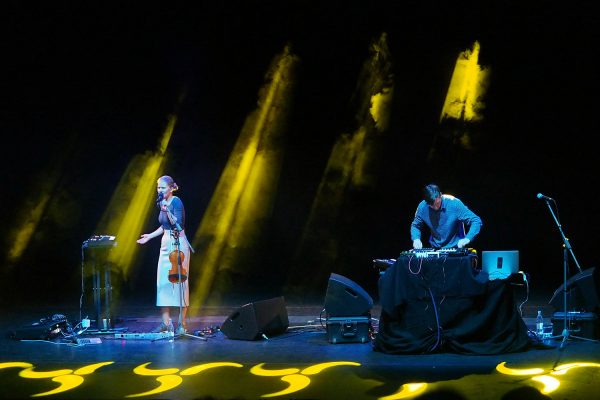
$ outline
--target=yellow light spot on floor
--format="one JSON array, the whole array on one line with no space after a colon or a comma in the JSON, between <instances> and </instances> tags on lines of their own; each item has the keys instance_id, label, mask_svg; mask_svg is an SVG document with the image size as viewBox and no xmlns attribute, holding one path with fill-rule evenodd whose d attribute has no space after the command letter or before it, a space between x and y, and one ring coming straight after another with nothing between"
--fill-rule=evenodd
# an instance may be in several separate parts
<instances>
[{"instance_id":1,"label":"yellow light spot on floor","mask_svg":"<svg viewBox=\"0 0 600 400\"><path fill-rule=\"evenodd\" d=\"M317 364L312 366L308 367L301 371L302 374L307 375L312 375L317 374L321 372L325 369L337 366L360 366L360 363L352 362L341 361L339 362L330 362Z\"/></svg>"},{"instance_id":2,"label":"yellow light spot on floor","mask_svg":"<svg viewBox=\"0 0 600 400\"><path fill-rule=\"evenodd\" d=\"M271 370L263 369L264 363L256 365L251 368L250 373L259 376L281 376L295 374L301 370L297 368L291 368L275 370Z\"/></svg>"},{"instance_id":3,"label":"yellow light spot on floor","mask_svg":"<svg viewBox=\"0 0 600 400\"><path fill-rule=\"evenodd\" d=\"M558 380L555 378L545 375L541 376L536 376L531 379L533 380L542 383L544 386L542 390L540 391L543 393L549 393L554 391L558 388L560 384Z\"/></svg>"},{"instance_id":4,"label":"yellow light spot on floor","mask_svg":"<svg viewBox=\"0 0 600 400\"><path fill-rule=\"evenodd\" d=\"M103 362L89 365L78 369L74 371L74 374L79 375L85 375L90 374L94 372L98 369L106 365L109 365L114 363L113 361L109 361L107 362Z\"/></svg>"},{"instance_id":5,"label":"yellow light spot on floor","mask_svg":"<svg viewBox=\"0 0 600 400\"><path fill-rule=\"evenodd\" d=\"M553 375L563 375L567 373L570 369L580 367L596 367L596 368L600 367L600 364L596 363L580 362L576 363L574 363L564 364L557 367L550 373Z\"/></svg>"},{"instance_id":6,"label":"yellow light spot on floor","mask_svg":"<svg viewBox=\"0 0 600 400\"><path fill-rule=\"evenodd\" d=\"M22 370L19 374L20 377L31 379L40 379L58 377L56 376L71 374L74 370L69 369L41 372L33 371L33 367Z\"/></svg>"},{"instance_id":7,"label":"yellow light spot on floor","mask_svg":"<svg viewBox=\"0 0 600 400\"><path fill-rule=\"evenodd\" d=\"M179 375L186 376L196 374L204 371L210 369L221 367L237 367L239 368L244 366L238 363L224 362L215 362L213 363L209 363L203 364L188 368L182 371Z\"/></svg>"},{"instance_id":8,"label":"yellow light spot on floor","mask_svg":"<svg viewBox=\"0 0 600 400\"><path fill-rule=\"evenodd\" d=\"M33 367L33 365L29 363L21 362L6 362L4 363L0 363L0 369L11 368L28 368Z\"/></svg>"},{"instance_id":9,"label":"yellow light spot on floor","mask_svg":"<svg viewBox=\"0 0 600 400\"><path fill-rule=\"evenodd\" d=\"M520 376L525 375L534 375L543 373L545 369L537 368L521 369L517 369L509 368L505 366L506 362L503 362L497 365L496 370L501 373L508 375L516 375Z\"/></svg>"},{"instance_id":10,"label":"yellow light spot on floor","mask_svg":"<svg viewBox=\"0 0 600 400\"><path fill-rule=\"evenodd\" d=\"M150 369L146 367L151 363L149 362L136 367L133 371L135 374L145 376L150 376L169 375L177 373L179 370L178 368L156 369Z\"/></svg>"},{"instance_id":11,"label":"yellow light spot on floor","mask_svg":"<svg viewBox=\"0 0 600 400\"><path fill-rule=\"evenodd\" d=\"M32 397L39 397L52 395L70 390L80 385L84 382L84 378L80 376L74 375L68 374L70 375L58 376L53 378L52 381L60 383L60 386L52 390L45 392L37 394L32 395Z\"/></svg>"},{"instance_id":12,"label":"yellow light spot on floor","mask_svg":"<svg viewBox=\"0 0 600 400\"><path fill-rule=\"evenodd\" d=\"M148 396L164 392L172 389L176 387L181 384L183 380L180 376L174 375L166 375L164 376L160 376L155 379L160 383L159 387L149 391L141 393L125 396L128 397L137 397Z\"/></svg>"},{"instance_id":13,"label":"yellow light spot on floor","mask_svg":"<svg viewBox=\"0 0 600 400\"><path fill-rule=\"evenodd\" d=\"M420 394L424 392L428 386L427 383L408 383L402 385L397 392L390 395L378 398L381 400L392 400L403 399L415 396Z\"/></svg>"},{"instance_id":14,"label":"yellow light spot on floor","mask_svg":"<svg viewBox=\"0 0 600 400\"><path fill-rule=\"evenodd\" d=\"M260 396L264 398L281 396L296 392L301 390L307 387L310 383L310 379L303 375L296 374L292 375L284 376L280 379L283 381L289 383L289 387L281 391L274 393L264 395Z\"/></svg>"}]
</instances>

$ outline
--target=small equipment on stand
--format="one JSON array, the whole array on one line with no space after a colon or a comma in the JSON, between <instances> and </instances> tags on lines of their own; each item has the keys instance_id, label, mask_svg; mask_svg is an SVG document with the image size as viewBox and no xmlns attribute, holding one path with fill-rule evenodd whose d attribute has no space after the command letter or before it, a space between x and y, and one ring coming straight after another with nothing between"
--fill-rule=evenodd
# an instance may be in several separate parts
<instances>
[{"instance_id":1,"label":"small equipment on stand","mask_svg":"<svg viewBox=\"0 0 600 400\"><path fill-rule=\"evenodd\" d=\"M112 301L111 264L106 260L108 251L117 245L116 236L106 235L94 235L83 242L81 247L82 257L81 287L82 291L80 299L80 321L84 321L81 310L85 291L84 269L85 263L85 250L88 250L91 257L91 269L93 301L95 309L95 326L88 325L88 329L84 330L85 334L111 334L125 330L124 328L114 328L114 318L112 315L111 303ZM96 254L100 252L105 254Z\"/></svg>"}]
</instances>

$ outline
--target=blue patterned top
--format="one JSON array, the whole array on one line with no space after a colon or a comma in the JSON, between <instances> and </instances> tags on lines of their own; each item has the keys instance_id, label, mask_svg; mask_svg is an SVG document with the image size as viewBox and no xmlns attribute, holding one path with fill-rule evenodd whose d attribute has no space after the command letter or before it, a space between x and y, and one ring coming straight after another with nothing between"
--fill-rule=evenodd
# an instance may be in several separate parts
<instances>
[{"instance_id":1,"label":"blue patterned top","mask_svg":"<svg viewBox=\"0 0 600 400\"><path fill-rule=\"evenodd\" d=\"M173 196L171 202L167 207L171 213L176 219L175 223L176 221L179 225L182 231L185 226L185 212L184 208L183 203L177 196ZM163 206L161 204L161 210L159 214L158 219L159 223L163 229L167 230L171 230L175 228L170 222L166 211L163 210Z\"/></svg>"}]
</instances>

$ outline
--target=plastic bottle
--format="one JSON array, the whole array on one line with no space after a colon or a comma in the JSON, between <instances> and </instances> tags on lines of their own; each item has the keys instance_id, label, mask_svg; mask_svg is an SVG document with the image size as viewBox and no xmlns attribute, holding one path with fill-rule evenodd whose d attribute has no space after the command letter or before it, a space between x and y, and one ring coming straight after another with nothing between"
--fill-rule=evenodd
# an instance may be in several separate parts
<instances>
[{"instance_id":1,"label":"plastic bottle","mask_svg":"<svg viewBox=\"0 0 600 400\"><path fill-rule=\"evenodd\" d=\"M543 338L544 330L544 322L541 310L538 310L536 320L536 333L539 338Z\"/></svg>"}]
</instances>

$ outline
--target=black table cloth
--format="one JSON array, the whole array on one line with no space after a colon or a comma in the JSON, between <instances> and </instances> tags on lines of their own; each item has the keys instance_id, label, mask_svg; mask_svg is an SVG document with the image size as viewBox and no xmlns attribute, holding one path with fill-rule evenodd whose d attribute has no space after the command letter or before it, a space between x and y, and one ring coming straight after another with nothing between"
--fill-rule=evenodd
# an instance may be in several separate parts
<instances>
[{"instance_id":1,"label":"black table cloth","mask_svg":"<svg viewBox=\"0 0 600 400\"><path fill-rule=\"evenodd\" d=\"M400 256L394 265L386 270L380 277L379 291L382 308L378 331L374 344L374 350L392 354L415 354L445 351L467 354L499 354L526 350L530 343L526 325L519 314L514 299L513 287L509 280L488 281L488 275L477 268L477 255L419 258L412 256Z\"/></svg>"}]
</instances>

